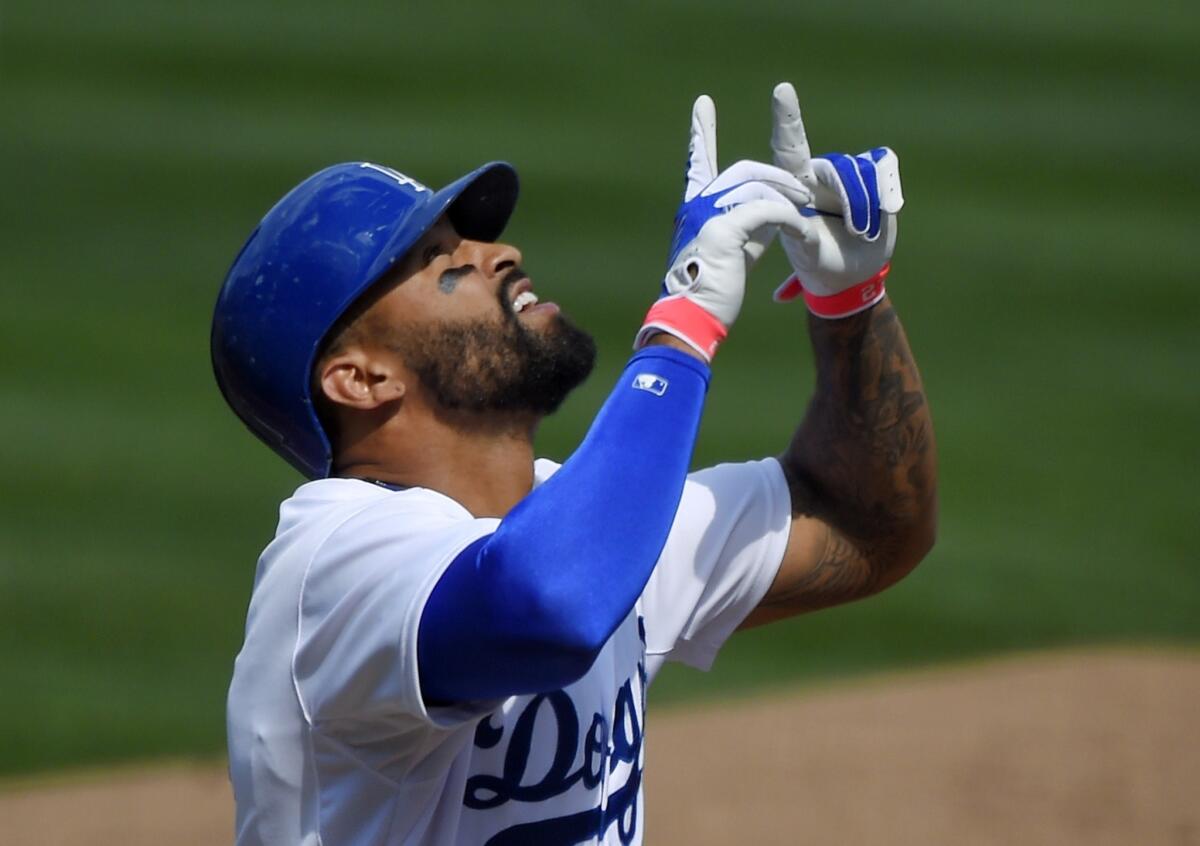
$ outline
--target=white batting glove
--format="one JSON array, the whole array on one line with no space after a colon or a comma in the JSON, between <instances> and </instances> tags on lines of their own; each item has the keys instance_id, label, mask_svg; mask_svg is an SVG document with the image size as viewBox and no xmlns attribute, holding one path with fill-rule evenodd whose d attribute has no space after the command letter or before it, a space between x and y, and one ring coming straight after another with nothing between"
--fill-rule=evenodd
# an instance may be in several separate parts
<instances>
[{"instance_id":1,"label":"white batting glove","mask_svg":"<svg viewBox=\"0 0 1200 846\"><path fill-rule=\"evenodd\" d=\"M663 281L660 299L651 307L633 345L639 349L655 332L666 332L686 342L710 361L741 309L747 274L782 225L795 231L798 238L808 225L797 208L811 202L813 193L788 171L762 163L744 160L717 174L715 107L711 98L702 94L693 106L686 185L683 201L677 213L668 262L669 269Z\"/></svg>"},{"instance_id":2,"label":"white batting glove","mask_svg":"<svg viewBox=\"0 0 1200 846\"><path fill-rule=\"evenodd\" d=\"M896 215L903 205L898 158L888 147L879 147L854 157L836 153L812 158L795 90L790 83L782 83L774 88L772 146L775 164L793 174L814 194L814 204L802 211L809 226L803 235L781 232L781 242L796 274L777 289L774 299L784 303L802 295L812 313L825 318L843 318L871 307L882 299L896 238Z\"/></svg>"}]
</instances>

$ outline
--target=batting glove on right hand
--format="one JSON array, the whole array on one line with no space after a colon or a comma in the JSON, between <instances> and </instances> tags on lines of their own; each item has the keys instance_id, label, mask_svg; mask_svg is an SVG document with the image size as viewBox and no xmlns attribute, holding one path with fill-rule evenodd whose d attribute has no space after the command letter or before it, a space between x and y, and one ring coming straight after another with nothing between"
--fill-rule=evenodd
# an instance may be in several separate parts
<instances>
[{"instance_id":1,"label":"batting glove on right hand","mask_svg":"<svg viewBox=\"0 0 1200 846\"><path fill-rule=\"evenodd\" d=\"M888 147L879 147L857 156L839 154L811 157L795 89L789 82L776 86L773 97L774 122L771 143L776 164L797 176L814 194L814 207L802 210L809 225L802 237L785 231L780 239L796 273L775 292L775 299L784 303L802 295L812 313L827 318L845 317L874 306L885 294L884 286L896 240L896 216L903 204L897 155Z\"/></svg>"},{"instance_id":2,"label":"batting glove on right hand","mask_svg":"<svg viewBox=\"0 0 1200 846\"><path fill-rule=\"evenodd\" d=\"M657 331L667 332L684 341L710 361L741 309L747 275L781 226L794 230L798 238L807 226L797 207L812 201L812 193L795 176L775 166L744 160L717 174L715 107L710 97L703 95L694 103L685 194L677 217L660 298L650 310L633 346L638 349Z\"/></svg>"}]
</instances>

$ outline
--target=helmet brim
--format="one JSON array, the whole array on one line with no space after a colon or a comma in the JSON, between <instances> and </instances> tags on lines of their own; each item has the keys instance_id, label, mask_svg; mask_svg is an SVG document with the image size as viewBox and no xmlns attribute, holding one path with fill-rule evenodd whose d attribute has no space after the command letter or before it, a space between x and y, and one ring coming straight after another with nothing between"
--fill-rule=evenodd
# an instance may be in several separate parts
<instances>
[{"instance_id":1,"label":"helmet brim","mask_svg":"<svg viewBox=\"0 0 1200 846\"><path fill-rule=\"evenodd\" d=\"M375 264L367 273L367 281L363 288L343 309L347 308L402 259L412 247L442 216L446 214L460 237L492 243L501 235L516 205L519 187L516 171L506 162L489 162L436 192L427 203L415 209L404 221L400 222Z\"/></svg>"}]
</instances>

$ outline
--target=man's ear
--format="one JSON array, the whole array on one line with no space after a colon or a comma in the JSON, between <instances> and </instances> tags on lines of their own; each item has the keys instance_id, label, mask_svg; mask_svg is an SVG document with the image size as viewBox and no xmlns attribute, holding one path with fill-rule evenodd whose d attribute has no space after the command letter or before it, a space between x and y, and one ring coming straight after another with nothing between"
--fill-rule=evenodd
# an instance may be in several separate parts
<instances>
[{"instance_id":1,"label":"man's ear","mask_svg":"<svg viewBox=\"0 0 1200 846\"><path fill-rule=\"evenodd\" d=\"M354 346L329 358L322 364L319 381L320 389L331 403L361 410L371 410L402 398L406 391L403 370L382 357L370 355L360 347Z\"/></svg>"}]
</instances>

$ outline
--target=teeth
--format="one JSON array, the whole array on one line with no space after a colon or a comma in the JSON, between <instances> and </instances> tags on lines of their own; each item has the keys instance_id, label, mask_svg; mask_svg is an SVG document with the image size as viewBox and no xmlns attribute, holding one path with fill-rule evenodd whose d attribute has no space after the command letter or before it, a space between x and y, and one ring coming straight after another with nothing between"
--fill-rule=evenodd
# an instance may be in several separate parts
<instances>
[{"instance_id":1,"label":"teeth","mask_svg":"<svg viewBox=\"0 0 1200 846\"><path fill-rule=\"evenodd\" d=\"M538 303L538 298L532 291L522 291L513 301L513 308L515 313L520 313L527 307Z\"/></svg>"}]
</instances>

